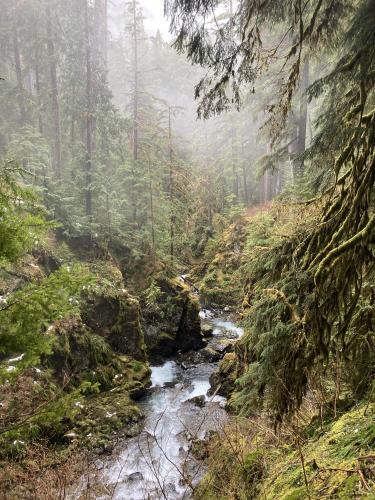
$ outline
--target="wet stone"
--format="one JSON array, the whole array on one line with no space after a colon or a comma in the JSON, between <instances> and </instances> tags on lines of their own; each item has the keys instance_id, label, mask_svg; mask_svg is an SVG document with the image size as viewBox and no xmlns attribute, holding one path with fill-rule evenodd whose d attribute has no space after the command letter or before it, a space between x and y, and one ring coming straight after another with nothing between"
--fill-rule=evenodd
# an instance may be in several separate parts
<instances>
[{"instance_id":1,"label":"wet stone","mask_svg":"<svg viewBox=\"0 0 375 500\"><path fill-rule=\"evenodd\" d=\"M187 400L186 402L191 403L200 408L204 407L206 402L205 396L201 395L203 396L197 396Z\"/></svg>"},{"instance_id":2,"label":"wet stone","mask_svg":"<svg viewBox=\"0 0 375 500\"><path fill-rule=\"evenodd\" d=\"M213 336L214 328L209 324L203 324L201 329L203 337L208 338Z\"/></svg>"},{"instance_id":3,"label":"wet stone","mask_svg":"<svg viewBox=\"0 0 375 500\"><path fill-rule=\"evenodd\" d=\"M144 476L139 472L134 472L126 477L126 480L129 481L140 481L144 479Z\"/></svg>"}]
</instances>

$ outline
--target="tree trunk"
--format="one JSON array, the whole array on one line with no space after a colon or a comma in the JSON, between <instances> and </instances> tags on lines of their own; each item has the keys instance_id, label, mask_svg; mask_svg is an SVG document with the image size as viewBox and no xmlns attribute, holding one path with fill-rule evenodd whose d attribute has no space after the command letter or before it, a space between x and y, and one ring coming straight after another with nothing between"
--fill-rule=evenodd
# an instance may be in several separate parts
<instances>
[{"instance_id":1,"label":"tree trunk","mask_svg":"<svg viewBox=\"0 0 375 500\"><path fill-rule=\"evenodd\" d=\"M151 163L149 155L148 154L147 161L148 168L149 186L149 193L150 209L151 231L152 247L152 251L154 262L155 260L155 220L154 211L153 190L153 186L151 172Z\"/></svg>"},{"instance_id":2,"label":"tree trunk","mask_svg":"<svg viewBox=\"0 0 375 500\"><path fill-rule=\"evenodd\" d=\"M206 171L206 175L204 179L204 185L207 192L207 203L206 201L207 209L208 221L210 230L212 230L213 218L213 199L212 178L210 164L211 163L209 154L209 150L207 134L207 126L204 127L205 132L204 139L205 161Z\"/></svg>"},{"instance_id":3,"label":"tree trunk","mask_svg":"<svg viewBox=\"0 0 375 500\"><path fill-rule=\"evenodd\" d=\"M94 13L95 34L96 46L96 51L100 59L103 64L104 68L107 68L108 34L108 0L95 0Z\"/></svg>"},{"instance_id":4,"label":"tree trunk","mask_svg":"<svg viewBox=\"0 0 375 500\"><path fill-rule=\"evenodd\" d=\"M15 66L16 73L17 87L18 94L17 97L20 113L20 122L23 126L26 122L26 109L24 97L24 90L22 74L21 61L19 46L18 31L16 25L13 28L13 46Z\"/></svg>"},{"instance_id":5,"label":"tree trunk","mask_svg":"<svg viewBox=\"0 0 375 500\"><path fill-rule=\"evenodd\" d=\"M250 202L249 197L247 181L247 174L246 167L245 152L244 143L242 140L242 167L243 175L244 195L244 202L246 207L249 207Z\"/></svg>"},{"instance_id":6,"label":"tree trunk","mask_svg":"<svg viewBox=\"0 0 375 500\"><path fill-rule=\"evenodd\" d=\"M233 118L232 117L231 126L231 161L232 165L233 183L233 191L235 198L235 203L238 203L239 199L239 180L236 162L237 160L235 153L235 130Z\"/></svg>"},{"instance_id":7,"label":"tree trunk","mask_svg":"<svg viewBox=\"0 0 375 500\"><path fill-rule=\"evenodd\" d=\"M171 109L169 106L168 113L168 127L169 149L169 194L171 215L170 220L170 252L171 264L173 267L174 261L174 248L175 230L175 226L174 201L174 179L173 160L172 137L171 114Z\"/></svg>"},{"instance_id":8,"label":"tree trunk","mask_svg":"<svg viewBox=\"0 0 375 500\"><path fill-rule=\"evenodd\" d=\"M38 115L38 129L40 134L43 135L43 126L42 109L41 92L40 69L40 57L39 36L37 28L35 31L35 85L37 97Z\"/></svg>"},{"instance_id":9,"label":"tree trunk","mask_svg":"<svg viewBox=\"0 0 375 500\"><path fill-rule=\"evenodd\" d=\"M297 157L294 162L294 178L296 179L302 176L304 172L304 160L300 158L306 150L307 117L307 108L308 110L306 91L309 85L309 63L307 60L304 65L301 78L300 91L300 104L298 124L298 132L296 148L296 153Z\"/></svg>"},{"instance_id":10,"label":"tree trunk","mask_svg":"<svg viewBox=\"0 0 375 500\"><path fill-rule=\"evenodd\" d=\"M134 79L133 86L134 84L133 107L133 160L132 183L131 189L132 193L132 205L133 209L132 218L133 223L136 223L137 219L137 196L135 187L136 181L136 174L138 159L138 138L139 132L138 127L139 118L138 114L139 110L138 96L139 92L138 85L139 87L138 72L138 25L136 4L138 3L134 0L132 2L133 30L134 58Z\"/></svg>"},{"instance_id":11,"label":"tree trunk","mask_svg":"<svg viewBox=\"0 0 375 500\"><path fill-rule=\"evenodd\" d=\"M51 86L51 102L53 126L53 167L58 179L61 179L61 140L60 117L60 112L58 91L56 61L55 50L52 32L51 10L48 4L46 8L47 30L47 46L49 63Z\"/></svg>"},{"instance_id":12,"label":"tree trunk","mask_svg":"<svg viewBox=\"0 0 375 500\"><path fill-rule=\"evenodd\" d=\"M85 27L86 59L86 153L85 172L86 176L85 183L85 202L86 214L91 220L92 214L92 152L93 154L92 138L93 126L92 121L93 117L92 94L92 56L90 35L89 8L87 2L89 0L83 0L84 5Z\"/></svg>"}]
</instances>

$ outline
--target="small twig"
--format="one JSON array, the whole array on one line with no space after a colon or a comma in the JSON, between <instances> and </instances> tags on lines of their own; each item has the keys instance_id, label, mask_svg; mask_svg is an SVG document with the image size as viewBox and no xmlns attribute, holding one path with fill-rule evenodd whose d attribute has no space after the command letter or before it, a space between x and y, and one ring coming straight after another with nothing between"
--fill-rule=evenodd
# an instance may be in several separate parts
<instances>
[{"instance_id":1,"label":"small twig","mask_svg":"<svg viewBox=\"0 0 375 500\"><path fill-rule=\"evenodd\" d=\"M308 498L311 499L309 484L306 471L305 464L304 456L301 448L299 436L297 434L297 444L299 452L301 463L303 471L305 485Z\"/></svg>"},{"instance_id":2,"label":"small twig","mask_svg":"<svg viewBox=\"0 0 375 500\"><path fill-rule=\"evenodd\" d=\"M360 477L363 487L368 491L370 491L370 489L364 475L362 470L360 469L362 468L358 468L358 473Z\"/></svg>"}]
</instances>

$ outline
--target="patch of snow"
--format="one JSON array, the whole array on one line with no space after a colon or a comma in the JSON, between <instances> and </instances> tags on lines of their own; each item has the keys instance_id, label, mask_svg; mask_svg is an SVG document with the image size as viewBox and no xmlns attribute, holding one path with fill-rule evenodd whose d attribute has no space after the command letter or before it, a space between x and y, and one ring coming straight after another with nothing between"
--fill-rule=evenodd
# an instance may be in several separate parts
<instances>
[{"instance_id":1,"label":"patch of snow","mask_svg":"<svg viewBox=\"0 0 375 500\"><path fill-rule=\"evenodd\" d=\"M20 361L24 358L25 354L24 353L19 356L8 360L8 364L13 363Z\"/></svg>"},{"instance_id":2,"label":"patch of snow","mask_svg":"<svg viewBox=\"0 0 375 500\"><path fill-rule=\"evenodd\" d=\"M106 414L106 418L110 418L116 415L116 412L112 413L108 412Z\"/></svg>"}]
</instances>

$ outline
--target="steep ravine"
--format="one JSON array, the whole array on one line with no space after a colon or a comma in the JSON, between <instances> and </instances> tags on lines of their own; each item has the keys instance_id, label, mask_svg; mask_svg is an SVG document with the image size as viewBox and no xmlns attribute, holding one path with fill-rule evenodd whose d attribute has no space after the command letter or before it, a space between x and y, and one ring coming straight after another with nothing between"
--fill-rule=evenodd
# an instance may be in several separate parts
<instances>
[{"instance_id":1,"label":"steep ravine","mask_svg":"<svg viewBox=\"0 0 375 500\"><path fill-rule=\"evenodd\" d=\"M225 351L234 340L243 334L242 330L226 318L202 311L201 315L203 331L210 335L206 348L189 357L171 359L158 366L152 366L152 387L139 404L145 416L143 431L136 437L121 441L117 445L114 453L110 458L98 459L95 463L95 470L83 477L70 498L77 498L80 491L83 499L88 486L96 498L135 499L179 499L191 497L192 489L203 476L205 469L201 462L195 458L194 447L204 454L204 441L211 433L221 429L227 417L225 409L225 399L219 396L208 396L210 385L209 378L217 367L217 362L210 362L207 352Z\"/></svg>"}]
</instances>

